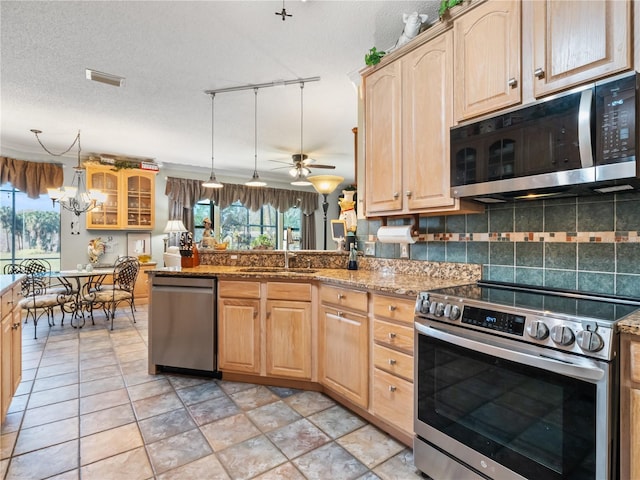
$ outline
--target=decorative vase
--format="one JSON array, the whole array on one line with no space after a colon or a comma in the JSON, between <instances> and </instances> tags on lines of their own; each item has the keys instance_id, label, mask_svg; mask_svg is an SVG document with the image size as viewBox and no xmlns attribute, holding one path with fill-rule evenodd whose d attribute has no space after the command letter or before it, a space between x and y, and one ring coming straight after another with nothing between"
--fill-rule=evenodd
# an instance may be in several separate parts
<instances>
[{"instance_id":1,"label":"decorative vase","mask_svg":"<svg viewBox=\"0 0 640 480\"><path fill-rule=\"evenodd\" d=\"M356 192L355 190L343 190L342 193L344 197L339 200L339 205L341 210L339 218L346 221L347 231L355 234L357 227L357 215L355 209L355 202L353 198Z\"/></svg>"}]
</instances>

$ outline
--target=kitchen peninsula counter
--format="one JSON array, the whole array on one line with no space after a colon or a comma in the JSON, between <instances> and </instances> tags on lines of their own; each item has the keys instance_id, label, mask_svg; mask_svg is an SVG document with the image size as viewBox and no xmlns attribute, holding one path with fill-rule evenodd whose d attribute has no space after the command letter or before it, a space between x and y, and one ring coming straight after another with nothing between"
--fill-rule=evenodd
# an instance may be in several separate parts
<instances>
[{"instance_id":1,"label":"kitchen peninsula counter","mask_svg":"<svg viewBox=\"0 0 640 480\"><path fill-rule=\"evenodd\" d=\"M640 309L639 309L618 323L618 331L623 334L630 334L640 336Z\"/></svg>"},{"instance_id":2,"label":"kitchen peninsula counter","mask_svg":"<svg viewBox=\"0 0 640 480\"><path fill-rule=\"evenodd\" d=\"M374 291L414 297L421 291L471 283L479 279L479 273L473 268L462 268L457 277L452 276L451 269L447 270L447 275L440 276L399 273L395 273L389 270L356 270L321 268L310 268L308 273L302 268L295 268L288 271L279 267L262 267L200 265L192 268L183 268L179 270L168 268L161 268L148 271L149 275L170 276L216 277L234 279L260 279L317 281L355 288L360 288Z\"/></svg>"}]
</instances>

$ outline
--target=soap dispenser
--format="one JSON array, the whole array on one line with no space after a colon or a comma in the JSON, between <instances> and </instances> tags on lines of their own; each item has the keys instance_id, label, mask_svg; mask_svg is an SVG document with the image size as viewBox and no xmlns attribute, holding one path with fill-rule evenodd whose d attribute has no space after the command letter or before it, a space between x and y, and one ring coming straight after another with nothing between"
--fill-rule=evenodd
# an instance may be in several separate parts
<instances>
[{"instance_id":1,"label":"soap dispenser","mask_svg":"<svg viewBox=\"0 0 640 480\"><path fill-rule=\"evenodd\" d=\"M357 251L356 244L352 242L351 247L349 253L349 259L347 269L350 270L357 270L358 268L357 255Z\"/></svg>"}]
</instances>

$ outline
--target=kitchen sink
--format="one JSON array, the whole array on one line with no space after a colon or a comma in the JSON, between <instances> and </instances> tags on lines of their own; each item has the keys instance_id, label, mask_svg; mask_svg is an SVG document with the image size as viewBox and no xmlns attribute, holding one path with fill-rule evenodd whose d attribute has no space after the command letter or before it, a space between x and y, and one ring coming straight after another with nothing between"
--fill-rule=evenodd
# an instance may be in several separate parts
<instances>
[{"instance_id":1,"label":"kitchen sink","mask_svg":"<svg viewBox=\"0 0 640 480\"><path fill-rule=\"evenodd\" d=\"M241 272L262 273L304 273L311 274L316 272L317 270L312 269L308 268L289 268L287 269L283 267L248 267L244 268L240 268L237 270Z\"/></svg>"}]
</instances>

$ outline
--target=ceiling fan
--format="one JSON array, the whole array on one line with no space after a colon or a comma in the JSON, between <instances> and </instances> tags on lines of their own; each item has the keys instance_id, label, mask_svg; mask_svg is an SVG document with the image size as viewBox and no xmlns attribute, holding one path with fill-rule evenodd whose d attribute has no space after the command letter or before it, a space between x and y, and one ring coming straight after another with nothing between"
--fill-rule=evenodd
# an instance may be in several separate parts
<instances>
[{"instance_id":1,"label":"ceiling fan","mask_svg":"<svg viewBox=\"0 0 640 480\"><path fill-rule=\"evenodd\" d=\"M334 165L317 164L314 159L309 158L307 154L304 154L303 143L303 96L304 82L300 82L301 102L300 139L300 153L292 154L292 162L286 162L278 160L271 160L271 161L285 164L286 166L274 168L276 169L289 168L289 174L294 178L293 185L311 185L305 178L311 173L311 169L336 169Z\"/></svg>"}]
</instances>

